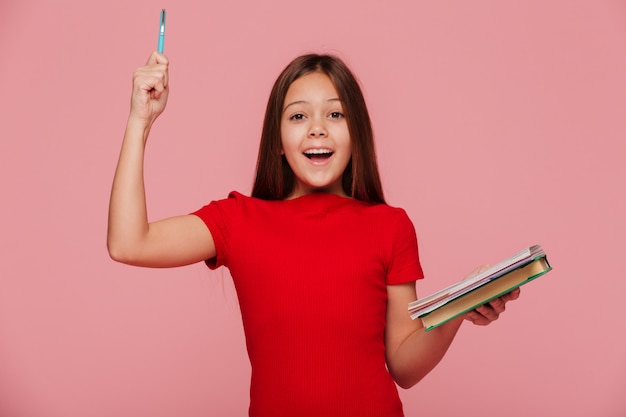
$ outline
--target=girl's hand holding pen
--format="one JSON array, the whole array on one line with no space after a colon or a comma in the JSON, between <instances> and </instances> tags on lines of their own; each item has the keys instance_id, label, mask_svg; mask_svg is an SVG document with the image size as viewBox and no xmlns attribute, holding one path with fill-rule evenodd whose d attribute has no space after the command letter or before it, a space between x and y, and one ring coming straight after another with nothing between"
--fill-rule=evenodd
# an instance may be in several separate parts
<instances>
[{"instance_id":1,"label":"girl's hand holding pen","mask_svg":"<svg viewBox=\"0 0 626 417\"><path fill-rule=\"evenodd\" d=\"M156 119L165 109L169 92L168 79L168 68L169 62L166 56L154 50L146 64L136 70L133 75L133 88L131 102L130 118L139 121L145 122L149 128Z\"/></svg>"}]
</instances>

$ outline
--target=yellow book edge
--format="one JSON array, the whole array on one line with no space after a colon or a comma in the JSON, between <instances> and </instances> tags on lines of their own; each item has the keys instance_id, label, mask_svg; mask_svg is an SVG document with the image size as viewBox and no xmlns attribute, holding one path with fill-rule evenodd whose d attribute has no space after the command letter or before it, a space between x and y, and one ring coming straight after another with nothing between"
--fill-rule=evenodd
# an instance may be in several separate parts
<instances>
[{"instance_id":1,"label":"yellow book edge","mask_svg":"<svg viewBox=\"0 0 626 417\"><path fill-rule=\"evenodd\" d=\"M552 270L545 256L534 261L522 268L517 269L474 290L450 302L420 318L422 321L426 331L430 330L456 317L511 291L516 288Z\"/></svg>"}]
</instances>

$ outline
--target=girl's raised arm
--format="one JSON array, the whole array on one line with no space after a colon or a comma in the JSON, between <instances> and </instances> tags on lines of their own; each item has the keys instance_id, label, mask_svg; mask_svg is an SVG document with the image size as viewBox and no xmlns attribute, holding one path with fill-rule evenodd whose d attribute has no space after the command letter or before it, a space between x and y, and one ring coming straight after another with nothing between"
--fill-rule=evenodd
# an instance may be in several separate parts
<instances>
[{"instance_id":1,"label":"girl's raised arm","mask_svg":"<svg viewBox=\"0 0 626 417\"><path fill-rule=\"evenodd\" d=\"M133 88L131 100L131 107L110 197L107 242L109 253L114 260L133 265L153 267L171 267L195 263L215 256L214 242L208 229L198 217L193 215L185 215L148 223L143 174L144 149L152 125L165 108L169 91L168 82L168 59L158 52L153 52L146 65L136 70L133 77Z\"/></svg>"}]
</instances>

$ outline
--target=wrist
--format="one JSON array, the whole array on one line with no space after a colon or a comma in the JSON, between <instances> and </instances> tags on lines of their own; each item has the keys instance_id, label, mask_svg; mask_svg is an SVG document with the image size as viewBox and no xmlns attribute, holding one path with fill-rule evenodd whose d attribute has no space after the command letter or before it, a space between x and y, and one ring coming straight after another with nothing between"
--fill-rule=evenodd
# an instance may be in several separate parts
<instances>
[{"instance_id":1,"label":"wrist","mask_svg":"<svg viewBox=\"0 0 626 417\"><path fill-rule=\"evenodd\" d=\"M138 113L131 110L128 117L128 124L132 124L133 126L140 127L142 126L149 129L152 124L154 123L154 119L143 115Z\"/></svg>"},{"instance_id":2,"label":"wrist","mask_svg":"<svg viewBox=\"0 0 626 417\"><path fill-rule=\"evenodd\" d=\"M131 134L134 136L141 136L145 142L151 129L153 122L144 118L134 115L131 113L127 121L126 132L127 134Z\"/></svg>"}]
</instances>

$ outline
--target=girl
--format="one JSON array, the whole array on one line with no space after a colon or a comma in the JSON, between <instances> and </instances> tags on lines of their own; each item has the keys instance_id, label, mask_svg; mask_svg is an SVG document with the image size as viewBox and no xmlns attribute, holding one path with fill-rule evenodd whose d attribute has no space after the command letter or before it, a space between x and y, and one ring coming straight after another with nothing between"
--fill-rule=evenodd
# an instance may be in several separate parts
<instances>
[{"instance_id":1,"label":"girl","mask_svg":"<svg viewBox=\"0 0 626 417\"><path fill-rule=\"evenodd\" d=\"M237 290L252 369L249 412L251 416L403 416L396 385L409 389L428 373L442 359L464 318L458 318L426 334L419 320L410 320L406 305L416 299L415 281L422 278L414 227L404 210L385 205L378 173L371 124L363 96L355 77L341 60L327 55L304 55L291 62L278 77L270 95L263 126L255 180L251 198L233 191L226 199L214 201L194 213L148 223L144 192L143 171L144 148L151 126L164 109L168 98L168 59L155 51L145 66L135 71L130 113L112 189L109 215L108 250L114 260L134 265L154 267L173 267L205 261L211 269L223 265L229 268ZM516 290L464 316L477 325L489 324L504 310L506 302L519 296Z\"/></svg>"}]
</instances>

